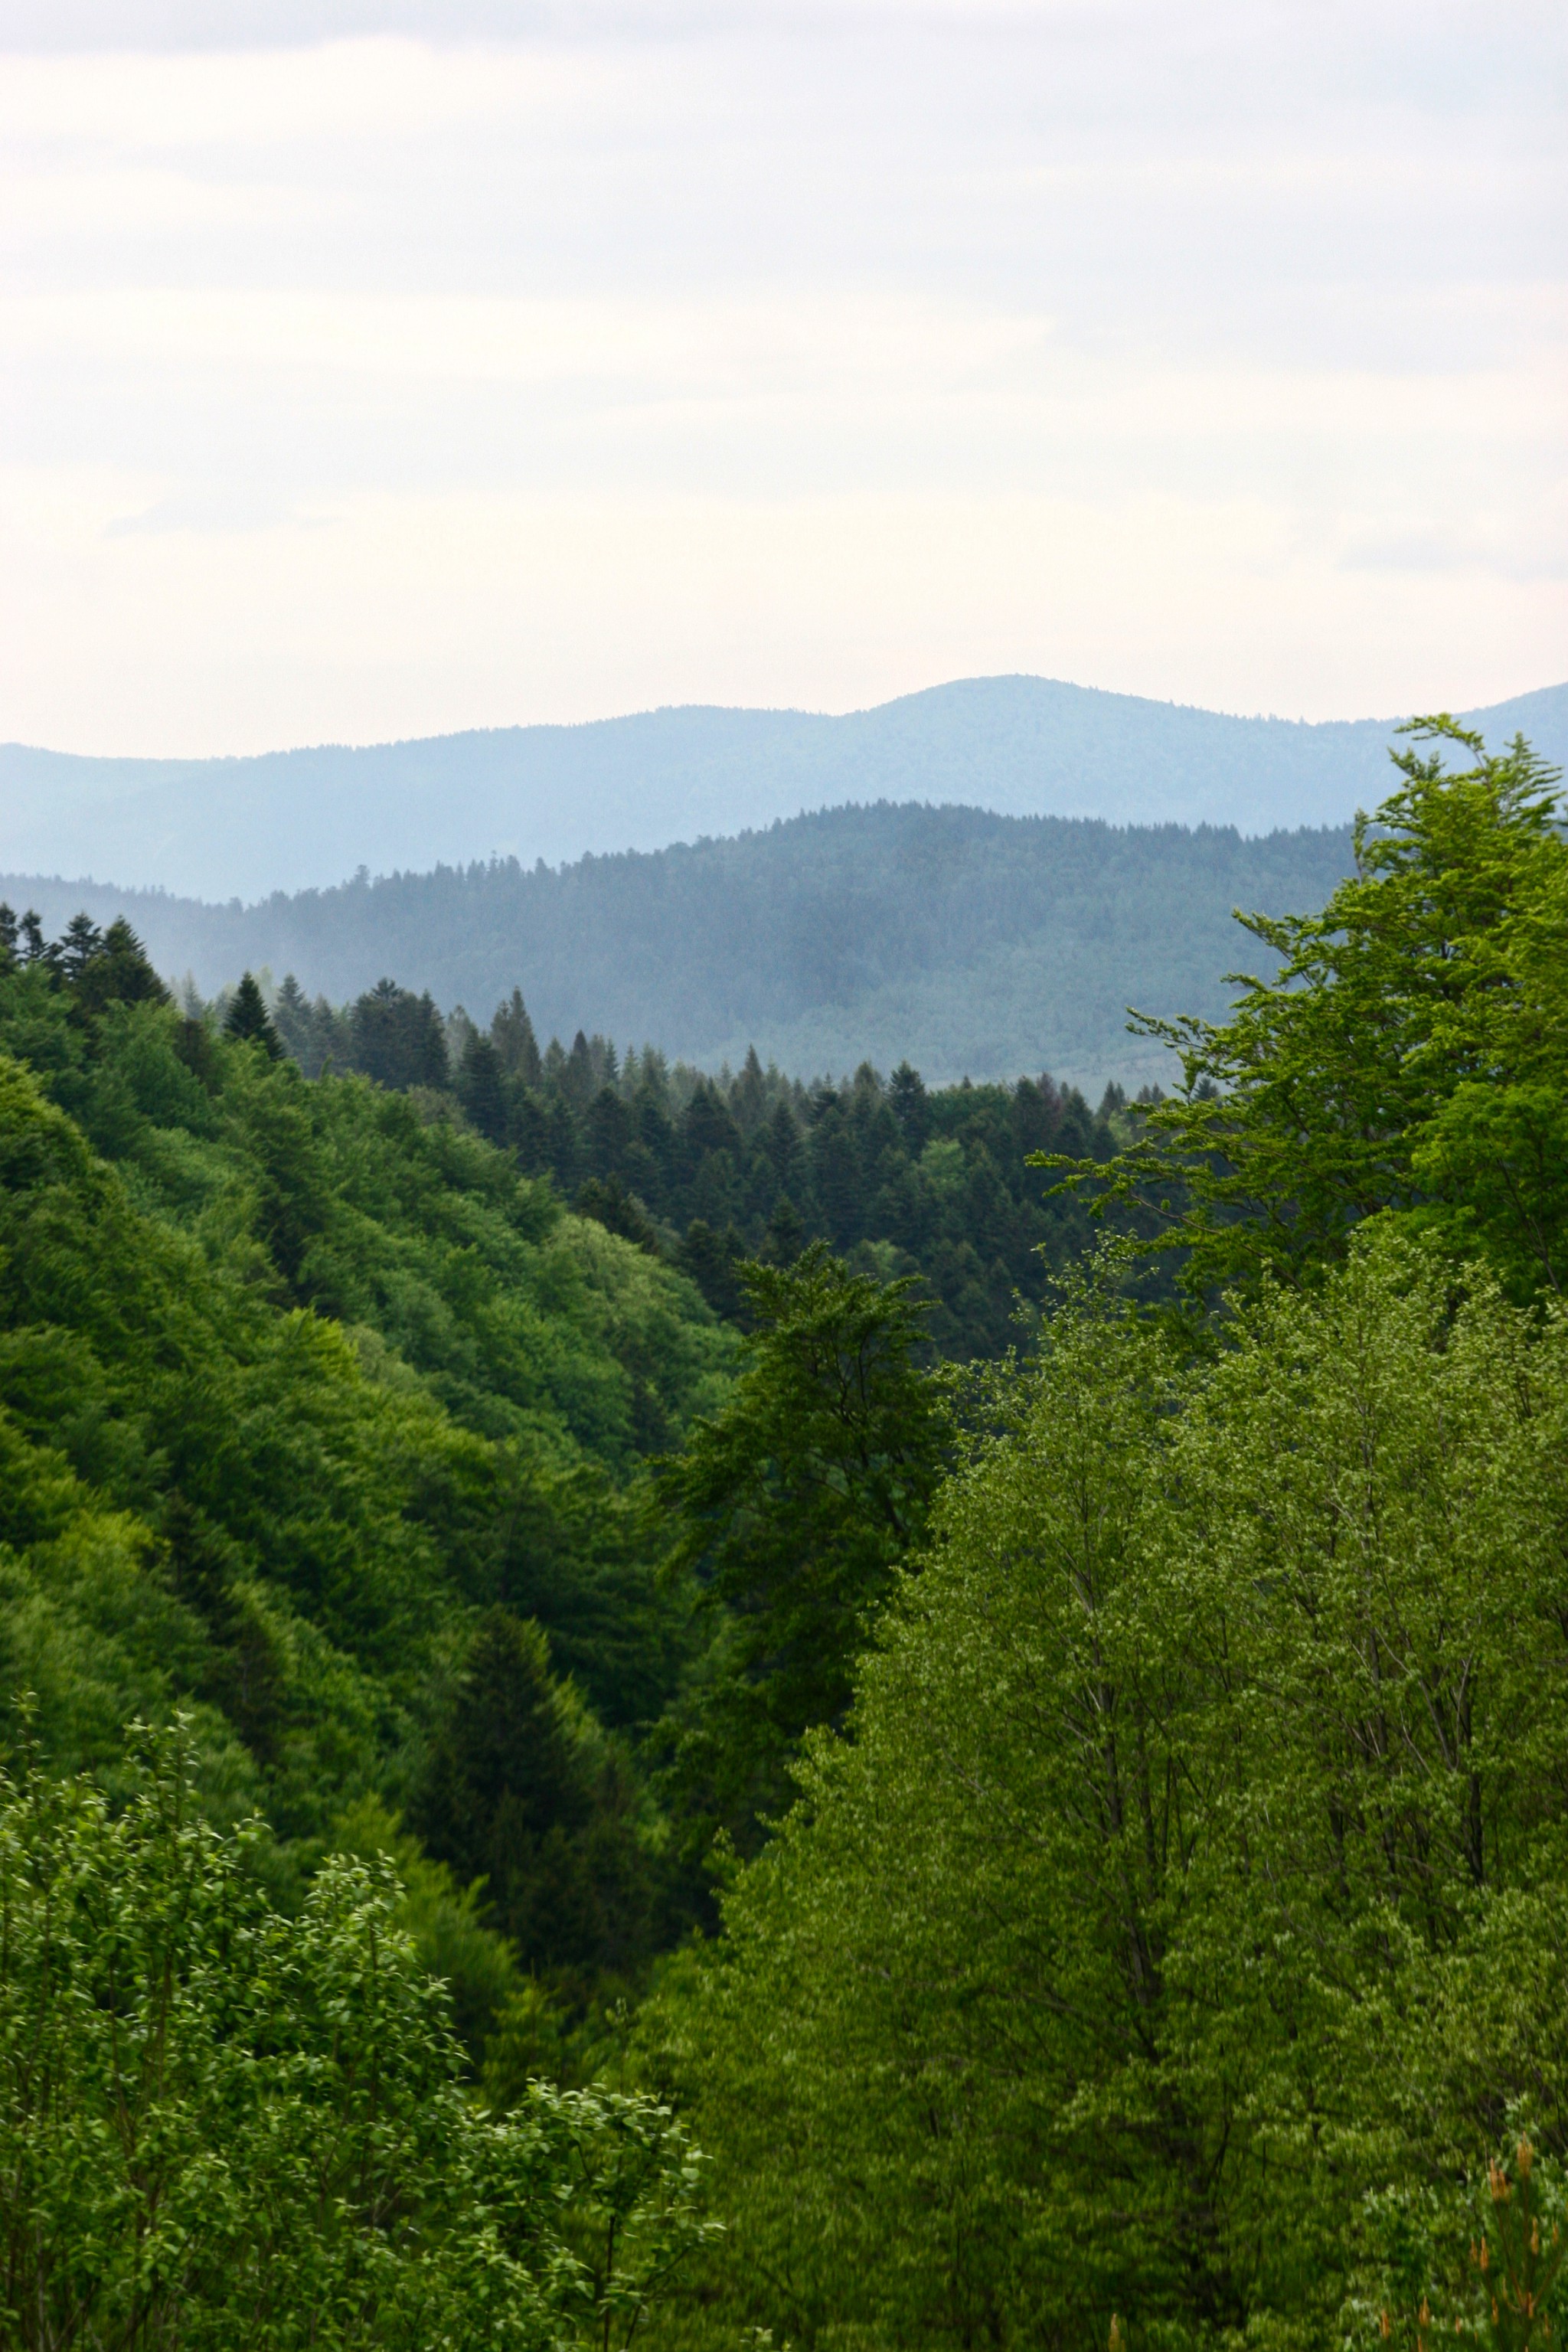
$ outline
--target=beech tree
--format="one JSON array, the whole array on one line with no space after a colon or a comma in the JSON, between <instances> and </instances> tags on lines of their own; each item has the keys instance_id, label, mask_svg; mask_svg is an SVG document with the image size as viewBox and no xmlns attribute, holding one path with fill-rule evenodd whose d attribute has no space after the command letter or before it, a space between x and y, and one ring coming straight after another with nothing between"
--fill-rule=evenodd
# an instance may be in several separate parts
<instances>
[{"instance_id":1,"label":"beech tree","mask_svg":"<svg viewBox=\"0 0 1568 2352\"><path fill-rule=\"evenodd\" d=\"M1086 1187L1101 1208L1132 1209L1143 1237L1131 1249L1181 1252L1186 1288L1199 1298L1233 1281L1310 1281L1343 1257L1351 1234L1366 1216L1394 1209L1415 1227L1438 1231L1457 1256L1483 1250L1517 1296L1563 1290L1568 1265L1568 850L1557 824L1556 776L1521 738L1492 755L1480 736L1445 717L1413 723L1415 746L1394 755L1404 782L1354 833L1356 870L1316 916L1238 918L1279 961L1276 980L1233 974L1243 992L1230 1021L1134 1019L1133 1026L1175 1049L1185 1080L1180 1091L1146 1108L1134 1144L1105 1166L1058 1153L1040 1156L1068 1188ZM1449 773L1443 754L1456 745L1472 764Z\"/></svg>"},{"instance_id":2,"label":"beech tree","mask_svg":"<svg viewBox=\"0 0 1568 2352\"><path fill-rule=\"evenodd\" d=\"M0 2337L28 2352L76 2344L123 2347L385 2347L626 2346L684 2257L702 2238L696 2156L668 2113L646 2099L529 2087L511 2114L490 2116L464 2090L443 1987L425 1976L396 1921L400 1890L389 1867L339 1859L325 1864L293 1917L270 1906L258 1866L258 1829L225 1837L200 1818L179 1733L142 1739L122 1811L83 1780L0 1783Z\"/></svg>"}]
</instances>

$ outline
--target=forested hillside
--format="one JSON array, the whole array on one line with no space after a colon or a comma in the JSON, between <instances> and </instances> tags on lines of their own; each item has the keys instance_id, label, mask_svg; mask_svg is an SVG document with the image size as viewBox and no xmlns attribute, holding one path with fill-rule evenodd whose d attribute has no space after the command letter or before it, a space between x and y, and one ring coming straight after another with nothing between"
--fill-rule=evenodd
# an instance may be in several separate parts
<instances>
[{"instance_id":1,"label":"forested hillside","mask_svg":"<svg viewBox=\"0 0 1568 2352\"><path fill-rule=\"evenodd\" d=\"M723 1084L584 1035L542 1052L520 995L482 1029L388 982L338 1009L246 978L218 1003L174 1004L129 926L0 921L0 2341L502 2347L1086 2347L1552 2352L1568 2304L1568 856L1549 772L1442 722L1426 728L1327 904L1256 919L1260 977L1225 1016L1167 1024L1168 1091L1089 1107L1047 1083L928 1090L908 1066L812 1094L752 1062ZM991 1220L1045 1255L1015 1349L943 1279Z\"/></svg>"},{"instance_id":2,"label":"forested hillside","mask_svg":"<svg viewBox=\"0 0 1568 2352\"><path fill-rule=\"evenodd\" d=\"M343 1009L308 1002L288 975L272 1008L279 1035L305 1074L357 1069L386 1087L434 1095L533 1176L548 1175L576 1209L686 1271L721 1314L738 1311L738 1263L748 1256L788 1263L809 1238L826 1241L859 1269L879 1276L919 1276L931 1302L931 1341L954 1360L996 1353L1011 1341L1018 1297L1038 1305L1049 1272L1079 1254L1092 1232L1086 1210L1067 1199L1047 1199L1028 1158L1047 1148L1107 1160L1130 1118L1122 1089L1108 1087L1097 1109L1044 1073L1012 1085L929 1088L906 1061L887 1077L864 1062L851 1079L808 1088L749 1055L738 1074L709 1075L648 1049L618 1057L612 1041L577 1032L568 1051L553 1037L542 1052L520 991L501 1003L483 1032L461 1014L444 1024L432 1002L384 981Z\"/></svg>"},{"instance_id":3,"label":"forested hillside","mask_svg":"<svg viewBox=\"0 0 1568 2352\"><path fill-rule=\"evenodd\" d=\"M867 1058L886 1071L907 1058L933 1082L1009 1079L1045 1068L1096 1095L1112 1079L1131 1090L1162 1076L1161 1055L1127 1035L1127 1009L1219 1015L1239 943L1231 917L1236 906L1273 913L1320 904L1350 866L1349 829L1244 838L1234 831L995 817L972 808L882 804L805 817L758 834L638 855L590 858L557 871L508 862L353 883L241 909L21 881L3 887L57 929L82 906L101 924L125 913L165 976L191 971L208 996L249 967L342 1003L386 977L482 1020L520 986L542 1040L584 1030L710 1066L739 1066L750 1047L794 1076L841 1076Z\"/></svg>"},{"instance_id":4,"label":"forested hillside","mask_svg":"<svg viewBox=\"0 0 1568 2352\"><path fill-rule=\"evenodd\" d=\"M661 1592L635 1500L640 1465L726 1393L733 1340L684 1277L594 1222L565 1213L552 1187L426 1105L348 1076L306 1084L263 1026L260 1043L175 1011L123 925L101 939L80 924L58 949L0 973L5 1191L0 1200L5 1688L33 1693L35 1735L54 1768L113 1769L126 1720L195 1706L209 1801L221 1819L259 1805L294 1874L333 1837L390 1835L393 1811L436 1808L434 1756L461 1717L471 1645L552 1725L563 1780L554 1871L556 1900L572 1917L542 1958L590 1981L647 1951L666 1892L617 1739L660 1713L690 1647L684 1605ZM473 2001L493 2010L513 1964L478 1947ZM468 1914L430 1880L426 1894L455 1937Z\"/></svg>"}]
</instances>

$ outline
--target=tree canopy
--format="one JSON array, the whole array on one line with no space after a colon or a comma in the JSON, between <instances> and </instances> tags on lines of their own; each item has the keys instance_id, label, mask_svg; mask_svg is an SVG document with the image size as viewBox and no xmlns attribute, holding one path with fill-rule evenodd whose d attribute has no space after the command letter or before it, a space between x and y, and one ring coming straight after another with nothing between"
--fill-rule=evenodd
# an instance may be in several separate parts
<instances>
[{"instance_id":1,"label":"tree canopy","mask_svg":"<svg viewBox=\"0 0 1568 2352\"><path fill-rule=\"evenodd\" d=\"M788 1803L800 1738L811 1727L840 1723L851 1696L854 1670L905 1558L920 1545L943 1461L946 1423L938 1391L918 1364L922 1318L907 1279L884 1286L848 1271L816 1243L789 1270L752 1264L742 1274L752 1328L742 1344L742 1368L721 1414L694 1422L684 1452L661 1468L656 1491L677 1529L672 1565L695 1576L702 1607L720 1619L708 1672L681 1700L666 1727L675 1779L689 1791L700 1822L723 1828L742 1848L755 1849L761 1818Z\"/></svg>"},{"instance_id":2,"label":"tree canopy","mask_svg":"<svg viewBox=\"0 0 1568 2352\"><path fill-rule=\"evenodd\" d=\"M256 1830L224 1836L203 1819L177 1732L132 1756L128 1801L115 1811L91 1784L31 1770L0 1787L0 2324L6 2344L43 2352L71 2343L153 2347L626 2347L655 2295L703 2234L695 2161L679 2125L647 2099L531 2087L510 2115L489 2116L466 2095L444 1990L426 1974L399 1915L401 1891L388 1867L336 1859L318 1872L296 1913L275 1909L254 1867Z\"/></svg>"},{"instance_id":3,"label":"tree canopy","mask_svg":"<svg viewBox=\"0 0 1568 2352\"><path fill-rule=\"evenodd\" d=\"M1457 1257L1481 1251L1517 1296L1561 1292L1568 1268L1568 852L1556 821L1555 776L1520 739L1500 754L1447 718L1414 723L1415 746L1396 755L1405 782L1355 832L1356 870L1316 916L1241 919L1279 961L1278 979L1236 976L1246 992L1226 1022L1143 1020L1137 1025L1179 1052L1185 1085L1147 1111L1135 1143L1103 1168L1059 1153L1043 1160L1110 1206L1132 1208L1156 1230L1152 1247L1180 1252L1187 1290L1201 1297L1237 1277L1303 1281L1342 1258L1352 1232L1370 1214L1394 1210L1414 1226L1439 1233ZM1456 744L1472 764L1449 773L1444 751Z\"/></svg>"}]
</instances>

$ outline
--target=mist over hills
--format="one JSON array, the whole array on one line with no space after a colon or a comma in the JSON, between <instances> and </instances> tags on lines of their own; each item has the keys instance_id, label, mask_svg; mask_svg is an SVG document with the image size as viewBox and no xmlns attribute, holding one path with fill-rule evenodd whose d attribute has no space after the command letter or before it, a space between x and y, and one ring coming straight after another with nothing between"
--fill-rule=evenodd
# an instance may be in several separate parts
<instances>
[{"instance_id":1,"label":"mist over hills","mask_svg":"<svg viewBox=\"0 0 1568 2352\"><path fill-rule=\"evenodd\" d=\"M82 905L100 921L125 910L165 973L191 971L206 992L263 966L342 1003L385 975L487 1021L498 1000L520 984L542 1039L584 1028L710 1066L742 1060L749 1045L796 1076L839 1075L868 1057L887 1071L907 1055L932 1083L1048 1070L1085 1087L1171 1077L1163 1051L1126 1034L1126 1009L1218 1015L1227 1000L1224 973L1256 962L1257 948L1230 919L1234 906L1272 912L1318 908L1350 865L1348 829L1306 829L1247 838L1232 828L1115 827L1098 820L1006 816L970 808L883 804L821 812L734 838L528 869L511 859L274 897L253 908L212 906L160 894L0 877L0 894L37 908L55 931Z\"/></svg>"},{"instance_id":2,"label":"mist over hills","mask_svg":"<svg viewBox=\"0 0 1568 2352\"><path fill-rule=\"evenodd\" d=\"M0 866L17 875L95 876L123 886L219 900L331 886L364 866L373 875L513 856L524 866L741 833L810 810L880 801L952 803L1003 814L1098 817L1114 824L1231 825L1247 836L1300 826L1342 825L1384 793L1392 721L1304 722L1231 716L1025 676L957 681L847 716L690 707L577 725L502 729L363 748L325 747L243 758L174 761L81 758L15 745L0 746ZM1496 742L1521 728L1551 759L1568 756L1568 686L1554 687L1467 715Z\"/></svg>"}]
</instances>

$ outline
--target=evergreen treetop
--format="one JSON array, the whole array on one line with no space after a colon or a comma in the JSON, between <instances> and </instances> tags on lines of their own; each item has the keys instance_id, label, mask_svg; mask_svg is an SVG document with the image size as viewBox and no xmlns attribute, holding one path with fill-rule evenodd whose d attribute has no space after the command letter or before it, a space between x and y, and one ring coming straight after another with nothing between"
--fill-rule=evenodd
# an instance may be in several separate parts
<instances>
[{"instance_id":1,"label":"evergreen treetop","mask_svg":"<svg viewBox=\"0 0 1568 2352\"><path fill-rule=\"evenodd\" d=\"M270 1059L280 1059L283 1049L276 1028L268 1013L258 983L248 971L243 974L225 1016L224 1026L226 1034L237 1040L260 1045Z\"/></svg>"}]
</instances>

